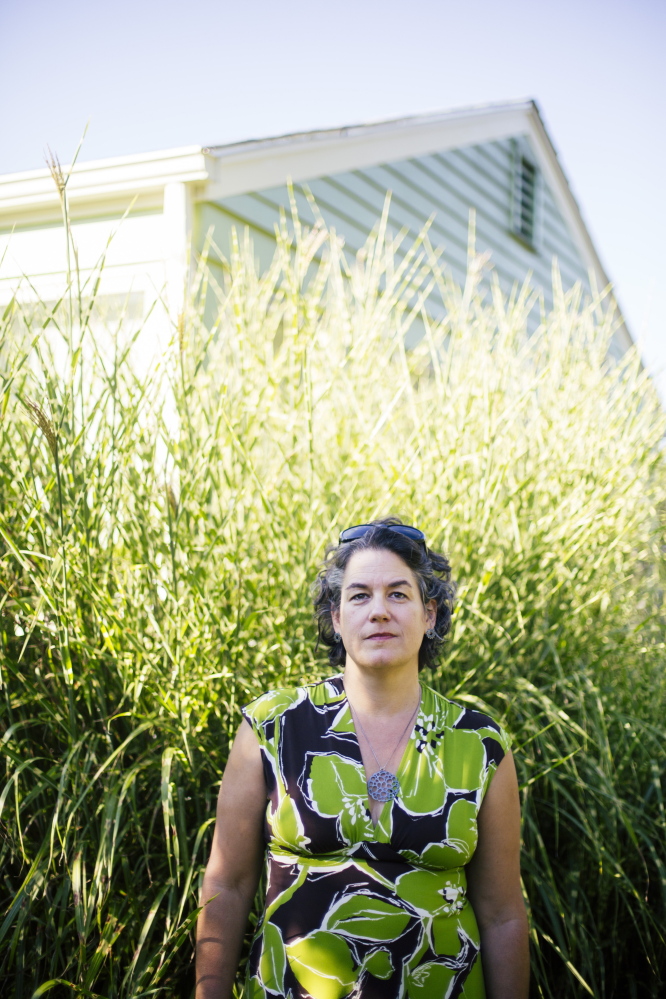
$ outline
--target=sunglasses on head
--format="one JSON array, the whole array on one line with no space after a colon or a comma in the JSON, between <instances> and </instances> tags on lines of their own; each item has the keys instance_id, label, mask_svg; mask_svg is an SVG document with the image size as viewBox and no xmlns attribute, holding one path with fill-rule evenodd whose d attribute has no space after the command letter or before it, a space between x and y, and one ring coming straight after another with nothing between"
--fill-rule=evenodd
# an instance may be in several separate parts
<instances>
[{"instance_id":1,"label":"sunglasses on head","mask_svg":"<svg viewBox=\"0 0 666 999\"><path fill-rule=\"evenodd\" d=\"M415 527L407 525L391 525L363 524L350 527L342 531L339 538L339 543L343 543L353 541L359 539L372 529L380 527L384 529L392 531L410 539L422 543L426 548L426 538L424 533L419 529Z\"/></svg>"}]
</instances>

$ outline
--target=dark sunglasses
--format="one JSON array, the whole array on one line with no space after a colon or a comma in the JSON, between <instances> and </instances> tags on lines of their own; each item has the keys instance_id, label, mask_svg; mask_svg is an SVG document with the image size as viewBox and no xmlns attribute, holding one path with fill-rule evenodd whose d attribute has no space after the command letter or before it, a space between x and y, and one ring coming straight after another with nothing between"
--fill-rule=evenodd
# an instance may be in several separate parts
<instances>
[{"instance_id":1,"label":"dark sunglasses","mask_svg":"<svg viewBox=\"0 0 666 999\"><path fill-rule=\"evenodd\" d=\"M426 549L426 538L424 533L419 529L415 527L406 525L389 525L363 524L350 527L342 531L339 537L339 543L351 542L360 538L365 535L368 531L378 527L392 531L413 540L422 543Z\"/></svg>"}]
</instances>

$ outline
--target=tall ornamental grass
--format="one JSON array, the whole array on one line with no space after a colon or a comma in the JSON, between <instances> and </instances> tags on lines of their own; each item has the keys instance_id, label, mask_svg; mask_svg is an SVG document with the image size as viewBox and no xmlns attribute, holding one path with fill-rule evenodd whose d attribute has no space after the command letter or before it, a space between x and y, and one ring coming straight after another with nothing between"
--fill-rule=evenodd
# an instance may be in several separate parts
<instances>
[{"instance_id":1,"label":"tall ornamental grass","mask_svg":"<svg viewBox=\"0 0 666 999\"><path fill-rule=\"evenodd\" d=\"M221 773L243 704L267 687L313 680L328 673L324 655L317 653L308 592L319 559L342 527L397 511L449 553L460 590L446 659L425 680L447 695L490 711L512 731L522 795L524 887L530 910L534 997L656 997L666 989L666 841L664 757L663 413L634 352L607 362L614 321L601 295L589 302L554 279L554 308L547 314L527 285L506 297L473 253L464 289L443 273L425 235L412 245L388 235L383 221L354 260L327 229L282 225L271 267L259 273L250 242L237 242L224 266L200 266L193 298L178 324L171 349L147 375L136 375L127 322L102 336L93 306L95 278L54 305L10 305L2 319L0 414L1 842L0 981L11 996L191 996L193 928Z\"/></svg>"}]
</instances>

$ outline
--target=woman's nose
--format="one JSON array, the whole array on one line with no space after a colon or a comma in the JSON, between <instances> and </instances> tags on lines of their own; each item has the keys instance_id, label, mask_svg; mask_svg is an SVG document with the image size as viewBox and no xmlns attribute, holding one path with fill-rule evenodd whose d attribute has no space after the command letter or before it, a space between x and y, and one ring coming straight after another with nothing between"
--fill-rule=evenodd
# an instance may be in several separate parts
<instances>
[{"instance_id":1,"label":"woman's nose","mask_svg":"<svg viewBox=\"0 0 666 999\"><path fill-rule=\"evenodd\" d=\"M372 600L370 611L371 619L388 618L390 615L387 605L383 597L377 597Z\"/></svg>"}]
</instances>

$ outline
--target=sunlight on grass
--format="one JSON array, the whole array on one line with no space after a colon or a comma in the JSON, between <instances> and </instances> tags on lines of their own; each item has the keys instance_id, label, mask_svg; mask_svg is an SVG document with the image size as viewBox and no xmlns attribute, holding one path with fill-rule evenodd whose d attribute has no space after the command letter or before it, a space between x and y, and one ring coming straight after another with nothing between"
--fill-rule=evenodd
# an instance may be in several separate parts
<instances>
[{"instance_id":1,"label":"sunlight on grass","mask_svg":"<svg viewBox=\"0 0 666 999\"><path fill-rule=\"evenodd\" d=\"M210 842L219 779L242 704L267 687L316 679L327 671L317 654L308 593L317 562L342 527L397 511L450 553L460 593L446 661L426 680L450 696L487 707L512 731L522 788L525 886L531 910L535 996L660 996L664 991L666 872L664 799L663 412L635 354L607 363L613 320L602 299L584 302L578 289L565 293L554 274L555 305L530 336L525 332L539 302L526 285L506 299L472 253L466 287L456 287L439 268L425 235L412 246L391 238L382 223L356 258L348 259L334 233L283 223L272 266L258 274L249 241L235 242L221 286L202 262L192 298L163 362L139 378L128 361L132 338L119 328L98 336L91 300L73 294L42 310L14 303L4 313L0 346L0 597L3 782L1 793L3 909L0 921L0 973L15 995L189 995L198 887ZM420 306L438 293L447 318L431 321Z\"/></svg>"}]
</instances>

